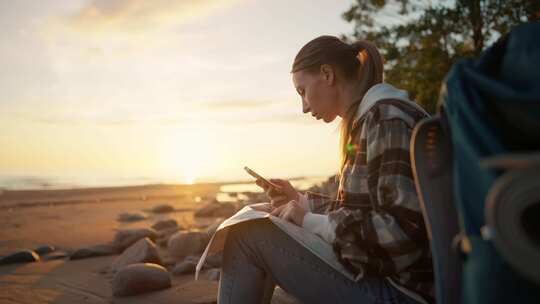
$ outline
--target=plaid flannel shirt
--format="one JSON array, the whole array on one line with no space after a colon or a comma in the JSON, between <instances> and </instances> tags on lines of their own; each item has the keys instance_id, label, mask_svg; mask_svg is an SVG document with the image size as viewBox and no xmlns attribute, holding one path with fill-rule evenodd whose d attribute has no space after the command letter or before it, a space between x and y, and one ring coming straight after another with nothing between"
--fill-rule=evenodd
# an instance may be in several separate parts
<instances>
[{"instance_id":1,"label":"plaid flannel shirt","mask_svg":"<svg viewBox=\"0 0 540 304\"><path fill-rule=\"evenodd\" d=\"M311 212L328 215L329 221L335 229L334 251L342 264L357 276L357 280L367 276L387 277L397 284L420 295L429 302L434 302L434 281L430 247L413 179L409 151L410 142L413 126L427 115L400 100L381 100L353 124L346 163L341 173L337 197L335 200L313 193L306 193Z\"/></svg>"}]
</instances>

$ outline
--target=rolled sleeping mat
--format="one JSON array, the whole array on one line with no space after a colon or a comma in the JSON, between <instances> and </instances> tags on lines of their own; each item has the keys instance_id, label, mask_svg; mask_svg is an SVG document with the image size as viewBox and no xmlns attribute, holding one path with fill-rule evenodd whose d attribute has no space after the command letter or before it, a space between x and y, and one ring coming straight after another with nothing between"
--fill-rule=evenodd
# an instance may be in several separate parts
<instances>
[{"instance_id":1,"label":"rolled sleeping mat","mask_svg":"<svg viewBox=\"0 0 540 304\"><path fill-rule=\"evenodd\" d=\"M515 270L536 283L540 283L540 167L509 171L496 180L487 195L485 209L486 228L483 232L484 236L492 240L501 255Z\"/></svg>"}]
</instances>

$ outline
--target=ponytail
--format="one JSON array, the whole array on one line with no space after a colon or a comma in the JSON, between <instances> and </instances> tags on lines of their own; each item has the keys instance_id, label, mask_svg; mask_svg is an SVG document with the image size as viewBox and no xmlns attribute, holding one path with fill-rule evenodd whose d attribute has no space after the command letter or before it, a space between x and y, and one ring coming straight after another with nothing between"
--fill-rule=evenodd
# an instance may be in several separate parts
<instances>
[{"instance_id":1,"label":"ponytail","mask_svg":"<svg viewBox=\"0 0 540 304\"><path fill-rule=\"evenodd\" d=\"M312 40L300 49L294 60L291 72L293 73L300 70L304 70L315 73L319 71L322 64L329 64L340 70L348 81L358 81L360 95L349 108L342 119L340 127L340 145L341 157L339 174L341 174L346 161L347 156L351 151L348 146L350 140L352 125L359 105L366 92L373 86L383 81L383 61L381 56L375 45L365 40L360 40L350 44L346 43L334 36L321 36Z\"/></svg>"},{"instance_id":2,"label":"ponytail","mask_svg":"<svg viewBox=\"0 0 540 304\"><path fill-rule=\"evenodd\" d=\"M341 175L347 159L347 155L354 152L349 146L353 122L359 106L366 92L373 86L383 82L383 60L376 46L369 42L364 40L360 40L349 45L358 63L357 75L359 83L360 96L352 103L342 119L340 126L340 165L339 174Z\"/></svg>"}]
</instances>

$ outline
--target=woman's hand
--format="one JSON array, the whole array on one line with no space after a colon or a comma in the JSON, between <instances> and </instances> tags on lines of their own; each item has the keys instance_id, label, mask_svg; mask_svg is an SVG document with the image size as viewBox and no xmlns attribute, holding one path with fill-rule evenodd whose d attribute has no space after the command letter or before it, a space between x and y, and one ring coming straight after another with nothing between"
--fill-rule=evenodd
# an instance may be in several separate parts
<instances>
[{"instance_id":1,"label":"woman's hand","mask_svg":"<svg viewBox=\"0 0 540 304\"><path fill-rule=\"evenodd\" d=\"M257 210L258 211L268 212L268 213L272 212L274 208L272 207L271 203L257 203L253 204L248 205L253 209Z\"/></svg>"},{"instance_id":2,"label":"woman's hand","mask_svg":"<svg viewBox=\"0 0 540 304\"><path fill-rule=\"evenodd\" d=\"M307 212L298 204L298 202L293 200L281 206L274 209L270 214L273 215L293 223L298 226L302 227L304 218Z\"/></svg>"},{"instance_id":3,"label":"woman's hand","mask_svg":"<svg viewBox=\"0 0 540 304\"><path fill-rule=\"evenodd\" d=\"M269 187L264 183L261 180L257 179L256 184L262 188L263 188L271 203L274 208L281 206L293 200L297 201L299 200L299 196L298 192L294 188L289 181L280 179L271 179L270 181L280 187L277 189L274 187Z\"/></svg>"}]
</instances>

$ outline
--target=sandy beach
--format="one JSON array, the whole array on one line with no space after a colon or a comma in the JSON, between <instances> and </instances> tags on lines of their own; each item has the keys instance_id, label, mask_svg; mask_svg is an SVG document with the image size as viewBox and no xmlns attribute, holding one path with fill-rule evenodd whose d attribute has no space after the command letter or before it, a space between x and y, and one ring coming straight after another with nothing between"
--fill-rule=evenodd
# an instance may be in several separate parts
<instances>
[{"instance_id":1,"label":"sandy beach","mask_svg":"<svg viewBox=\"0 0 540 304\"><path fill-rule=\"evenodd\" d=\"M115 297L112 293L111 282L114 274L110 270L111 263L116 259L117 255L70 260L68 255L76 249L94 245L111 243L116 232L121 229L148 228L155 222L166 219L175 219L181 229L193 231L203 230L218 219L211 217L195 217L194 213L201 205L214 198L221 184L200 184L172 186L166 185L127 187L60 190L20 191L5 191L0 194L0 257L24 249L32 249L44 245L55 246L54 251L35 262L4 265L0 265L0 303L216 303L217 280L202 279L195 282L193 274L172 275L172 287L161 290L128 297ZM169 270L178 262L169 255L166 247L156 246L164 265ZM145 219L130 222L119 221L118 216L123 213L137 213L145 215ZM171 205L175 210L165 213L154 213L150 211L152 207L164 204ZM276 293L272 303L288 303L289 299Z\"/></svg>"}]
</instances>

